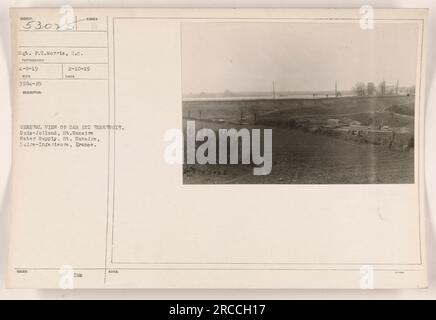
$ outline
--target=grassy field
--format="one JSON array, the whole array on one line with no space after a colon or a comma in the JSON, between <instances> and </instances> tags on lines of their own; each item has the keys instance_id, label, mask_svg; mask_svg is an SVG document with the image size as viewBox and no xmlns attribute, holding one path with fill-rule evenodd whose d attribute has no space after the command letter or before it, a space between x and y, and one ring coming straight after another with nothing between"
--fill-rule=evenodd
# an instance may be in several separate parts
<instances>
[{"instance_id":1,"label":"grassy field","mask_svg":"<svg viewBox=\"0 0 436 320\"><path fill-rule=\"evenodd\" d=\"M321 134L316 134L295 129L267 126L273 130L273 161L272 172L266 176L253 176L253 166L247 165L184 165L184 184L255 184L259 183L272 184L323 184L410 183L414 183L414 155L413 148L407 151L390 150L386 146L355 142ZM408 127L413 129L413 97L387 97L367 98L347 97L338 99L309 99L242 101L184 102L183 115L187 117L196 119L197 128L205 127L213 129L226 128L267 128L263 126L254 124L254 112L258 121L266 119L273 120L294 119L300 117L306 117L319 119L338 118L350 118L365 123L365 121L395 127ZM198 121L200 109L203 121ZM241 111L244 118L240 124Z\"/></svg>"},{"instance_id":2,"label":"grassy field","mask_svg":"<svg viewBox=\"0 0 436 320\"><path fill-rule=\"evenodd\" d=\"M261 100L209 101L183 101L183 116L188 117L206 119L221 119L227 121L231 121L240 120L241 112L244 121L249 122L254 122L255 117L259 120L314 118L325 119L330 117L341 118L343 119L348 118L370 124L372 118L385 125L396 126L403 126L408 125L413 126L414 103L414 97L404 96L388 96L384 97L353 97L310 99L280 99L276 100L266 99Z\"/></svg>"}]
</instances>

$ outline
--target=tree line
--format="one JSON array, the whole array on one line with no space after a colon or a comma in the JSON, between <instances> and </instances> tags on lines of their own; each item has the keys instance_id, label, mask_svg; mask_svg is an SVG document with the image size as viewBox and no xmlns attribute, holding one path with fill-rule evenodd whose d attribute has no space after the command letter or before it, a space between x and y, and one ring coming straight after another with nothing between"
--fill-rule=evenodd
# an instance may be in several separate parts
<instances>
[{"instance_id":1,"label":"tree line","mask_svg":"<svg viewBox=\"0 0 436 320\"><path fill-rule=\"evenodd\" d=\"M407 88L399 88L398 84L394 86L388 86L385 80L376 85L374 82L367 82L369 83L361 82L357 82L353 88L354 94L358 96L379 96L392 95L396 95L400 94L400 91L408 95L413 95L415 92L415 86Z\"/></svg>"}]
</instances>

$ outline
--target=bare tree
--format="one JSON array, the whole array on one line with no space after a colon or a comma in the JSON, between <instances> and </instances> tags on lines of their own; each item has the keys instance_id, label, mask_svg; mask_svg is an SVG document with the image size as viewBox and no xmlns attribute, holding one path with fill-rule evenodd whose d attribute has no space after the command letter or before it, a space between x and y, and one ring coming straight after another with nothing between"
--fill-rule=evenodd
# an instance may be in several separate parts
<instances>
[{"instance_id":1,"label":"bare tree","mask_svg":"<svg viewBox=\"0 0 436 320\"><path fill-rule=\"evenodd\" d=\"M383 96L386 94L386 83L387 82L383 81L379 84L378 88L379 86L379 93L382 97Z\"/></svg>"},{"instance_id":2,"label":"bare tree","mask_svg":"<svg viewBox=\"0 0 436 320\"><path fill-rule=\"evenodd\" d=\"M373 82L369 82L367 85L367 95L371 96L375 94L376 88L374 83Z\"/></svg>"},{"instance_id":3,"label":"bare tree","mask_svg":"<svg viewBox=\"0 0 436 320\"><path fill-rule=\"evenodd\" d=\"M366 86L364 82L359 82L357 83L356 83L353 89L353 90L357 96L364 96L366 93Z\"/></svg>"}]
</instances>

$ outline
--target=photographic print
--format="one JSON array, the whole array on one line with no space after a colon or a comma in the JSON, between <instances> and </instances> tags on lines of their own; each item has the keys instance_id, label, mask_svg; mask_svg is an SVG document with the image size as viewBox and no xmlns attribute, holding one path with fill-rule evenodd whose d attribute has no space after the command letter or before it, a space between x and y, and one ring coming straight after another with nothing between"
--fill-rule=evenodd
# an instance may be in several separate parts
<instances>
[{"instance_id":1,"label":"photographic print","mask_svg":"<svg viewBox=\"0 0 436 320\"><path fill-rule=\"evenodd\" d=\"M407 22L389 23L375 21L373 28L362 28L358 21L339 21L285 22L185 22L181 27L183 113L183 127L185 134L183 178L185 184L414 184L415 108L415 95L417 64L418 26Z\"/></svg>"}]
</instances>

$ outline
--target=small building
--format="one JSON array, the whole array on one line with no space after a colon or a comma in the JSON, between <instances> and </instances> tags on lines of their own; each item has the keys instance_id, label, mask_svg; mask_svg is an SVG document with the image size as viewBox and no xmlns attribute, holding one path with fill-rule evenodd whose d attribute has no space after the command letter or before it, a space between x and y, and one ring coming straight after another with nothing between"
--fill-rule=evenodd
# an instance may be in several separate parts
<instances>
[{"instance_id":1,"label":"small building","mask_svg":"<svg viewBox=\"0 0 436 320\"><path fill-rule=\"evenodd\" d=\"M327 120L328 124L337 125L341 124L340 123L340 120L338 119L329 119Z\"/></svg>"},{"instance_id":2,"label":"small building","mask_svg":"<svg viewBox=\"0 0 436 320\"><path fill-rule=\"evenodd\" d=\"M313 126L321 126L326 123L324 122L326 121L319 119L308 119L310 125Z\"/></svg>"},{"instance_id":3,"label":"small building","mask_svg":"<svg viewBox=\"0 0 436 320\"><path fill-rule=\"evenodd\" d=\"M368 133L370 129L368 126L360 125L351 125L347 127L350 133L356 136L361 136Z\"/></svg>"},{"instance_id":4,"label":"small building","mask_svg":"<svg viewBox=\"0 0 436 320\"><path fill-rule=\"evenodd\" d=\"M370 130L371 128L369 126L359 125L350 125L349 128L355 130Z\"/></svg>"},{"instance_id":5,"label":"small building","mask_svg":"<svg viewBox=\"0 0 436 320\"><path fill-rule=\"evenodd\" d=\"M338 119L328 119L327 122L328 126L331 127L339 127L340 125L340 120Z\"/></svg>"}]
</instances>

